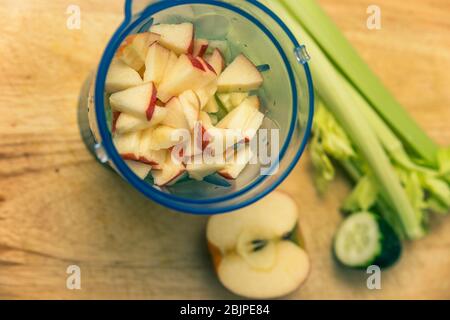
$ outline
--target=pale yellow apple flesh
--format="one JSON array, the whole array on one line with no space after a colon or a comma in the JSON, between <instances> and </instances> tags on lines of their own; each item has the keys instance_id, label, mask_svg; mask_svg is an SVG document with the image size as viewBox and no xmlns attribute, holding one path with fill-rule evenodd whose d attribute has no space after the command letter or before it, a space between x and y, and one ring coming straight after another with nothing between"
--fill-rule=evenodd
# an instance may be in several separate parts
<instances>
[{"instance_id":1,"label":"pale yellow apple flesh","mask_svg":"<svg viewBox=\"0 0 450 320\"><path fill-rule=\"evenodd\" d=\"M144 75L144 82L153 82L158 86L163 79L171 55L170 51L157 43L154 43L148 50L147 56L145 62L145 67L146 67Z\"/></svg>"},{"instance_id":2,"label":"pale yellow apple flesh","mask_svg":"<svg viewBox=\"0 0 450 320\"><path fill-rule=\"evenodd\" d=\"M192 54L194 47L194 26L190 23L183 23L181 24L165 24L155 25L151 27L150 31L157 34L161 35L160 43L165 47L173 51L177 54Z\"/></svg>"},{"instance_id":3,"label":"pale yellow apple flesh","mask_svg":"<svg viewBox=\"0 0 450 320\"><path fill-rule=\"evenodd\" d=\"M111 64L108 72L105 84L105 89L107 93L114 93L120 91L125 90L129 88L141 85L143 82L138 72L131 68L126 63L121 60L115 59Z\"/></svg>"},{"instance_id":4,"label":"pale yellow apple flesh","mask_svg":"<svg viewBox=\"0 0 450 320\"><path fill-rule=\"evenodd\" d=\"M226 68L220 76L218 82L218 91L222 93L223 92L246 92L258 89L262 85L264 80L261 74L256 67L248 58L241 54Z\"/></svg>"},{"instance_id":5,"label":"pale yellow apple flesh","mask_svg":"<svg viewBox=\"0 0 450 320\"><path fill-rule=\"evenodd\" d=\"M207 230L208 245L219 280L228 289L238 295L249 298L266 299L282 297L292 292L305 282L310 272L310 260L305 250L300 244L291 240L291 232L298 233L297 238L301 238L298 226L299 222L297 205L291 197L284 193L276 191L271 194L256 204L229 214L211 217L208 223Z\"/></svg>"}]
</instances>

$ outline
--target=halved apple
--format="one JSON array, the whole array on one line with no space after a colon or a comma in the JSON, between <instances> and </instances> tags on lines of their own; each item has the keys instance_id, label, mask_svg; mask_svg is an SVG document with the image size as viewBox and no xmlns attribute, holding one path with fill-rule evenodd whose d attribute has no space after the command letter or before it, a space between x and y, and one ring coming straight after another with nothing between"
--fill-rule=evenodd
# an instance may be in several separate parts
<instances>
[{"instance_id":1,"label":"halved apple","mask_svg":"<svg viewBox=\"0 0 450 320\"><path fill-rule=\"evenodd\" d=\"M153 134L154 128L150 128L142 132L139 147L139 161L143 163L151 165L154 170L161 170L164 163L167 157L167 150L152 150L153 142Z\"/></svg>"},{"instance_id":2,"label":"halved apple","mask_svg":"<svg viewBox=\"0 0 450 320\"><path fill-rule=\"evenodd\" d=\"M196 90L201 88L215 79L206 70L199 58L186 55L181 55L176 63L171 70L170 74L167 74L158 89L158 97L161 101L166 102L174 96L178 96L185 91L190 90Z\"/></svg>"},{"instance_id":3,"label":"halved apple","mask_svg":"<svg viewBox=\"0 0 450 320\"><path fill-rule=\"evenodd\" d=\"M234 157L228 160L227 165L223 169L218 172L218 174L225 178L229 180L233 180L237 179L242 172L247 166L251 159L253 158L254 154L249 145L244 145L239 148L235 153Z\"/></svg>"},{"instance_id":4,"label":"halved apple","mask_svg":"<svg viewBox=\"0 0 450 320\"><path fill-rule=\"evenodd\" d=\"M118 59L114 59L111 64L106 78L105 85L105 89L107 93L113 93L127 89L131 87L138 86L143 83L142 79L137 71L130 67L124 62Z\"/></svg>"},{"instance_id":5,"label":"halved apple","mask_svg":"<svg viewBox=\"0 0 450 320\"><path fill-rule=\"evenodd\" d=\"M152 167L151 166L140 162L127 160L126 159L126 163L129 167L139 178L144 179L146 178L151 171Z\"/></svg>"},{"instance_id":6,"label":"halved apple","mask_svg":"<svg viewBox=\"0 0 450 320\"><path fill-rule=\"evenodd\" d=\"M310 272L310 260L302 245L297 205L293 199L284 193L276 191L257 203L228 215L217 215L210 218L207 227L207 239L209 248L219 280L227 289L236 294L247 298L262 299L279 298L292 292L305 282Z\"/></svg>"},{"instance_id":7,"label":"halved apple","mask_svg":"<svg viewBox=\"0 0 450 320\"><path fill-rule=\"evenodd\" d=\"M144 82L152 82L158 85L162 81L171 55L170 51L157 43L153 43L148 50L147 56L145 61L145 65L146 69L144 75Z\"/></svg>"},{"instance_id":8,"label":"halved apple","mask_svg":"<svg viewBox=\"0 0 450 320\"><path fill-rule=\"evenodd\" d=\"M192 23L183 23L181 24L163 24L155 25L150 28L150 31L155 33L161 35L160 43L169 50L173 51L177 54L192 54L194 47L194 27Z\"/></svg>"},{"instance_id":9,"label":"halved apple","mask_svg":"<svg viewBox=\"0 0 450 320\"><path fill-rule=\"evenodd\" d=\"M264 80L261 74L253 63L245 56L241 54L226 68L220 76L218 82L218 92L245 92L255 90L259 88L263 83Z\"/></svg>"},{"instance_id":10,"label":"halved apple","mask_svg":"<svg viewBox=\"0 0 450 320\"><path fill-rule=\"evenodd\" d=\"M225 61L223 56L220 50L219 49L215 49L211 55L206 57L205 60L213 67L216 72L217 75L220 75L224 69L225 67Z\"/></svg>"},{"instance_id":11,"label":"halved apple","mask_svg":"<svg viewBox=\"0 0 450 320\"><path fill-rule=\"evenodd\" d=\"M186 169L184 165L180 163L173 162L169 155L164 163L160 171L152 171L152 175L154 179L155 185L162 187L166 186L170 186L174 184L184 177L186 173Z\"/></svg>"},{"instance_id":12,"label":"halved apple","mask_svg":"<svg viewBox=\"0 0 450 320\"><path fill-rule=\"evenodd\" d=\"M123 159L128 160L138 161L140 156L139 157L140 152L141 132L132 132L126 134L114 136L113 141L117 151Z\"/></svg>"},{"instance_id":13,"label":"halved apple","mask_svg":"<svg viewBox=\"0 0 450 320\"><path fill-rule=\"evenodd\" d=\"M194 40L194 45L193 54L194 56L203 57L207 50L209 45L208 40L204 39L198 39Z\"/></svg>"},{"instance_id":14,"label":"halved apple","mask_svg":"<svg viewBox=\"0 0 450 320\"><path fill-rule=\"evenodd\" d=\"M132 68L138 72L140 72L144 66L146 57L147 56L148 48L154 43L160 40L161 36L151 32L142 33L133 35L126 41L127 45L126 45L119 51L120 53L119 55L124 62Z\"/></svg>"},{"instance_id":15,"label":"halved apple","mask_svg":"<svg viewBox=\"0 0 450 320\"><path fill-rule=\"evenodd\" d=\"M179 97L180 104L182 105L184 114L190 129L194 129L195 125L197 122L199 118L200 110L200 102L197 96L192 90L188 90L188 91L183 92Z\"/></svg>"}]
</instances>

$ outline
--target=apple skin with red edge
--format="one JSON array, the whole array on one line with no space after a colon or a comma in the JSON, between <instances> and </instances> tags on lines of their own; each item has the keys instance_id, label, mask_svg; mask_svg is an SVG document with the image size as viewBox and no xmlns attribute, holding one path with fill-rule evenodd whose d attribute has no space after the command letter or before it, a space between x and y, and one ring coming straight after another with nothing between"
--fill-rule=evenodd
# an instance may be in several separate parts
<instances>
[{"instance_id":1,"label":"apple skin with red edge","mask_svg":"<svg viewBox=\"0 0 450 320\"><path fill-rule=\"evenodd\" d=\"M140 150L141 132L133 132L127 134L114 136L113 141L117 151L123 159L128 160L139 161L140 154Z\"/></svg>"},{"instance_id":2,"label":"apple skin with red edge","mask_svg":"<svg viewBox=\"0 0 450 320\"><path fill-rule=\"evenodd\" d=\"M110 104L113 111L118 111L140 118L147 119L147 122L151 120L156 107L157 97L157 93L156 86L152 83L148 83L131 88L115 93L110 96Z\"/></svg>"},{"instance_id":3,"label":"apple skin with red edge","mask_svg":"<svg viewBox=\"0 0 450 320\"><path fill-rule=\"evenodd\" d=\"M225 68L225 60L223 56L223 55L219 49L215 49L211 55L205 58L205 59L214 69L217 75L220 75Z\"/></svg>"},{"instance_id":4,"label":"apple skin with red edge","mask_svg":"<svg viewBox=\"0 0 450 320\"><path fill-rule=\"evenodd\" d=\"M118 111L114 111L112 114L112 130L111 130L113 134L116 132L117 126L117 122L121 114L122 113Z\"/></svg>"},{"instance_id":5,"label":"apple skin with red edge","mask_svg":"<svg viewBox=\"0 0 450 320\"><path fill-rule=\"evenodd\" d=\"M193 54L194 56L203 57L207 51L209 46L209 44L207 40L203 39L196 39L198 40L194 40L194 47Z\"/></svg>"},{"instance_id":6,"label":"apple skin with red edge","mask_svg":"<svg viewBox=\"0 0 450 320\"><path fill-rule=\"evenodd\" d=\"M152 83L152 94L151 99L149 103L149 105L146 111L146 116L148 121L150 121L152 118L155 110L157 99L157 91L156 87L154 83Z\"/></svg>"},{"instance_id":7,"label":"apple skin with red edge","mask_svg":"<svg viewBox=\"0 0 450 320\"><path fill-rule=\"evenodd\" d=\"M186 173L186 167L181 163L178 164L173 162L170 154L164 163L161 167L161 170L152 172L155 184L160 187L164 187L169 186L174 184L182 178L183 178Z\"/></svg>"}]
</instances>

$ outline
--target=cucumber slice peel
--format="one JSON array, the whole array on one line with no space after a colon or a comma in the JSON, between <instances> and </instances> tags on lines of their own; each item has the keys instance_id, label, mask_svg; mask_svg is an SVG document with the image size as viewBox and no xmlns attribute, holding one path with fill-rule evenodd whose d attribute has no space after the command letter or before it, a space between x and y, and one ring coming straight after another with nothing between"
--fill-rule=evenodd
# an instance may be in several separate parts
<instances>
[{"instance_id":1,"label":"cucumber slice peel","mask_svg":"<svg viewBox=\"0 0 450 320\"><path fill-rule=\"evenodd\" d=\"M372 265L376 265L382 268L390 266L398 260L401 254L401 244L399 239L393 230L381 217L369 212L360 212L350 216L343 222L336 235L334 243L334 254L338 261L345 266L353 268L366 268Z\"/></svg>"}]
</instances>

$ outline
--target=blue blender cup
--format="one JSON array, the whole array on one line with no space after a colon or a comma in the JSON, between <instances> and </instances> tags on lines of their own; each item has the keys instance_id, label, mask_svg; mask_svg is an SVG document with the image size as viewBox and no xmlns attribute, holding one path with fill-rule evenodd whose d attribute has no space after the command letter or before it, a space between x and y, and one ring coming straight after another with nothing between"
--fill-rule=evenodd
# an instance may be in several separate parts
<instances>
[{"instance_id":1,"label":"blue blender cup","mask_svg":"<svg viewBox=\"0 0 450 320\"><path fill-rule=\"evenodd\" d=\"M106 48L96 73L89 78L81 92L79 110L79 122L83 138L87 146L100 162L112 168L137 189L150 199L164 206L182 212L197 214L213 214L229 212L252 204L271 192L287 177L299 160L304 151L310 134L314 111L314 94L311 74L308 65L309 58L305 49L278 16L257 0L128 0L125 3L125 19L113 36ZM265 170L267 174L261 175L248 168L233 182L225 184L193 181L187 181L168 188L161 189L137 177L119 155L114 145L108 123L108 115L106 111L105 82L109 67L116 51L128 35L149 31L152 24L192 22L196 30L196 37L211 40L226 40L228 44L226 59L228 64L238 53L243 53L263 71L264 83L258 94L262 102L262 111L271 122L265 125L267 129L279 129L279 153L277 159Z\"/></svg>"}]
</instances>

